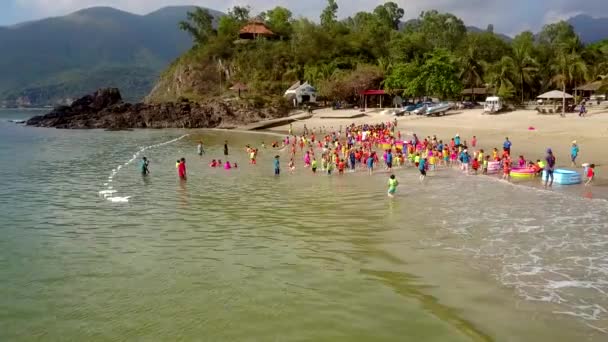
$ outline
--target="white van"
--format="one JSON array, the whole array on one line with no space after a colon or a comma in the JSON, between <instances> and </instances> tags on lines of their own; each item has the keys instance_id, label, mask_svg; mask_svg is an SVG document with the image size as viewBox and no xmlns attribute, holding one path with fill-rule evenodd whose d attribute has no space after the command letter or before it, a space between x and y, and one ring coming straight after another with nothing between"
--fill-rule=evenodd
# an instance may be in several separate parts
<instances>
[{"instance_id":1,"label":"white van","mask_svg":"<svg viewBox=\"0 0 608 342\"><path fill-rule=\"evenodd\" d=\"M484 113L490 113L490 114L499 112L503 109L503 105L502 100L498 97L487 97L484 106Z\"/></svg>"}]
</instances>

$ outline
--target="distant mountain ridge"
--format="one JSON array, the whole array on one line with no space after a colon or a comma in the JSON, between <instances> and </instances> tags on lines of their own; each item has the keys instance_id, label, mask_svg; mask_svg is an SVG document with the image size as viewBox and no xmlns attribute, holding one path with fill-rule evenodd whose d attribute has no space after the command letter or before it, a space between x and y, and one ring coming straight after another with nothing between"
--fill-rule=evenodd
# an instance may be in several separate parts
<instances>
[{"instance_id":1,"label":"distant mountain ridge","mask_svg":"<svg viewBox=\"0 0 608 342\"><path fill-rule=\"evenodd\" d=\"M188 11L192 10L194 6L176 6L163 8L146 15L138 15L108 7L95 7L81 10L65 16L43 19L0 28L0 105L26 105L37 106L65 102L102 87L113 86L122 88L126 100L140 100L149 92L161 71L172 61L191 47L191 38L178 28L178 22L185 19ZM220 17L223 13L210 10L213 15Z\"/></svg>"},{"instance_id":2,"label":"distant mountain ridge","mask_svg":"<svg viewBox=\"0 0 608 342\"><path fill-rule=\"evenodd\" d=\"M600 41L608 38L608 18L594 18L588 15L578 15L567 20L568 23L572 25L576 33L580 36L581 40L585 43L592 43Z\"/></svg>"}]
</instances>

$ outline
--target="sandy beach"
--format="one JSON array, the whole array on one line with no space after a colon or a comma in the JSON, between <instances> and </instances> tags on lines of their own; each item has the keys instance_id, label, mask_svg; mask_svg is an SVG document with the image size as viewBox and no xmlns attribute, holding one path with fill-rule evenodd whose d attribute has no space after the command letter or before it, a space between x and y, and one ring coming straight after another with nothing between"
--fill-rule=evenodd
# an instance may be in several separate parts
<instances>
[{"instance_id":1,"label":"sandy beach","mask_svg":"<svg viewBox=\"0 0 608 342\"><path fill-rule=\"evenodd\" d=\"M558 115L540 115L531 110L519 110L497 115L483 114L483 109L472 109L470 110L455 110L442 117L403 116L398 118L398 130L407 138L414 132L420 137L436 135L439 139L448 140L456 134L460 135L463 140L470 141L473 136L477 137L478 147L488 151L495 147L500 149L506 136L513 142L512 152L514 156L524 155L527 160L535 160L543 158L548 147L552 148L557 158L558 167L573 168L570 161L570 148L572 141L576 140L580 148L580 152L577 162L579 171L582 163L595 163L597 176L596 185L608 185L608 154L606 150L608 143L608 110L590 110L586 117L581 118L576 114L567 114L565 118ZM293 122L293 128L296 133L302 132L305 124L310 129L324 127L329 131L339 129L341 125L386 122L395 118L379 110L367 112L365 116L352 118L359 111L355 110L334 111L330 109L322 109L314 112L314 116L309 119ZM288 132L289 125L273 127L269 130L275 132Z\"/></svg>"}]
</instances>

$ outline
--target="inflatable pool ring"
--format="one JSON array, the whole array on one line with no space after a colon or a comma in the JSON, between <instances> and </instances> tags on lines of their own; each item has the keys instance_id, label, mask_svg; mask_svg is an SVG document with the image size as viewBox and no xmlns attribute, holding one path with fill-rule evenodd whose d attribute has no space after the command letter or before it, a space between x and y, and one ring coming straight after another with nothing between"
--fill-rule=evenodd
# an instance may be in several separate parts
<instances>
[{"instance_id":1,"label":"inflatable pool ring","mask_svg":"<svg viewBox=\"0 0 608 342\"><path fill-rule=\"evenodd\" d=\"M500 162L496 161L489 161L488 164L488 168L487 173L490 174L495 174L499 172L500 168Z\"/></svg>"},{"instance_id":2,"label":"inflatable pool ring","mask_svg":"<svg viewBox=\"0 0 608 342\"><path fill-rule=\"evenodd\" d=\"M567 185L580 184L582 181L581 175L576 171L569 170L565 169L556 169L554 172L554 183L563 185ZM547 178L546 171L543 171L542 179L544 182Z\"/></svg>"},{"instance_id":3,"label":"inflatable pool ring","mask_svg":"<svg viewBox=\"0 0 608 342\"><path fill-rule=\"evenodd\" d=\"M512 168L510 174L511 178L524 179L529 179L534 178L535 174L535 170L531 168Z\"/></svg>"}]
</instances>

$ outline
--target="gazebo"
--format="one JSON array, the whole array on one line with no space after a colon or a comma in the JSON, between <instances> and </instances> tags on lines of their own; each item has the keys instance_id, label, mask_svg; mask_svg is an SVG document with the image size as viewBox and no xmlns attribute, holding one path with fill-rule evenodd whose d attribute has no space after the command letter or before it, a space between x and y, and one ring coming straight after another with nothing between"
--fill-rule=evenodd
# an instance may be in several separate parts
<instances>
[{"instance_id":1,"label":"gazebo","mask_svg":"<svg viewBox=\"0 0 608 342\"><path fill-rule=\"evenodd\" d=\"M254 40L258 38L272 38L276 36L274 32L269 29L264 22L255 20L250 22L239 30L239 38L247 40Z\"/></svg>"},{"instance_id":2,"label":"gazebo","mask_svg":"<svg viewBox=\"0 0 608 342\"><path fill-rule=\"evenodd\" d=\"M561 112L561 115L564 116L566 112L566 100L574 100L573 96L567 93L558 90L554 90L537 96L538 99L543 100L551 100L555 101L555 105L557 106L557 100L563 101L561 105L553 109L549 109L549 113L556 113ZM538 113L544 113L544 109L537 107ZM573 107L568 111L573 110Z\"/></svg>"}]
</instances>

